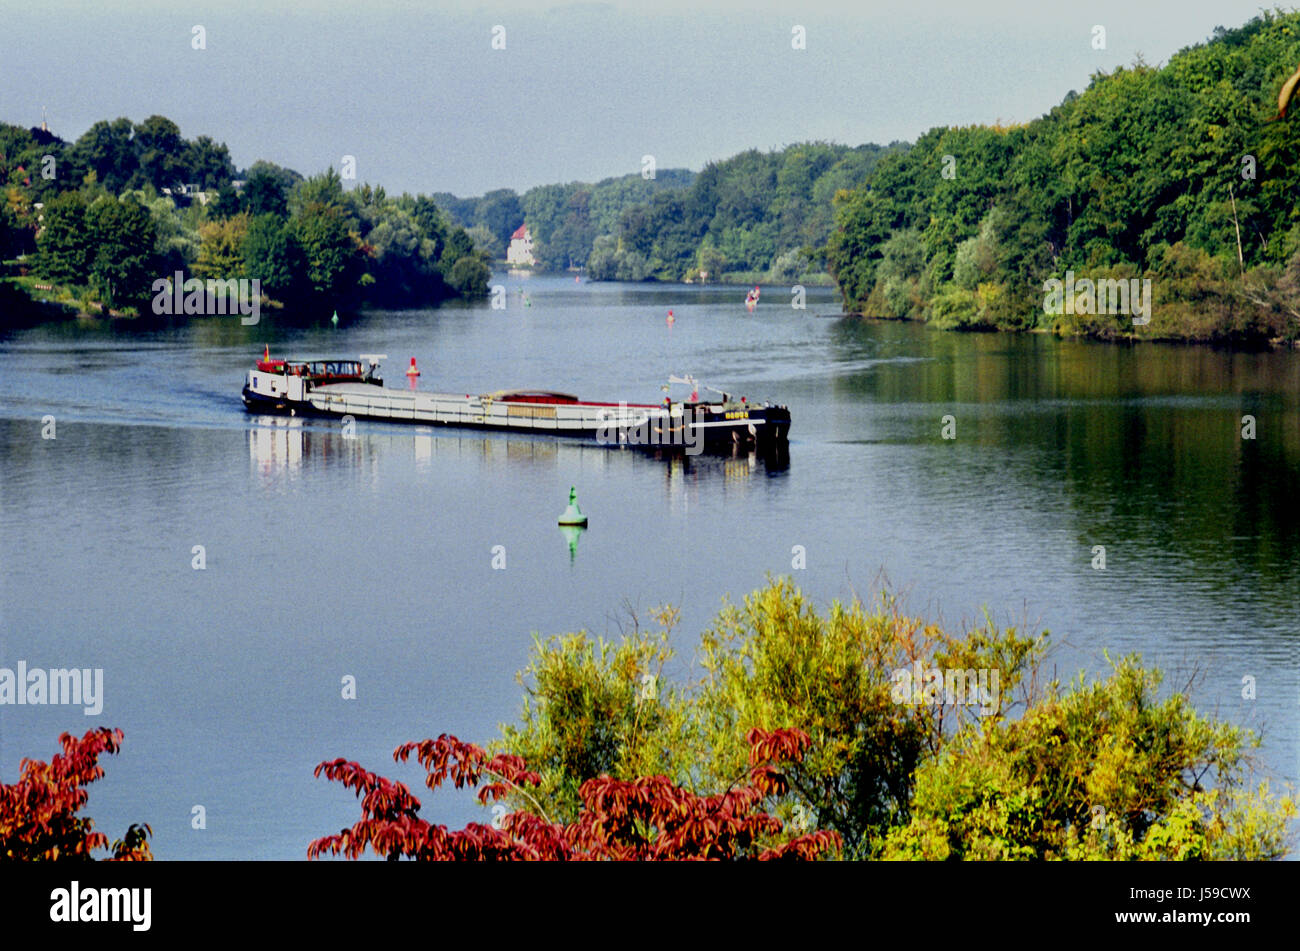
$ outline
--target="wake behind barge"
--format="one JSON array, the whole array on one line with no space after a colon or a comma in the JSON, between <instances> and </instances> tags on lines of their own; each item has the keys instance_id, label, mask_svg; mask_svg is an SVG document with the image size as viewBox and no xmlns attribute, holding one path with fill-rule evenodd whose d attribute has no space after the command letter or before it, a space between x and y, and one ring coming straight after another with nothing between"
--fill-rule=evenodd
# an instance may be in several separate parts
<instances>
[{"instance_id":1,"label":"wake behind barge","mask_svg":"<svg viewBox=\"0 0 1300 951\"><path fill-rule=\"evenodd\" d=\"M268 352L247 375L241 395L246 409L252 413L362 418L595 439L602 444L691 452L744 450L765 453L786 451L791 417L787 406L766 402L755 402L698 384L691 378L671 377L669 382L690 385L693 390L690 400L673 401L667 396L661 404L585 401L567 393L532 389L503 390L487 394L435 393L409 389L385 388L377 372L382 355L361 354L361 359L295 360L271 359ZM699 399L700 388L716 393L717 399Z\"/></svg>"}]
</instances>

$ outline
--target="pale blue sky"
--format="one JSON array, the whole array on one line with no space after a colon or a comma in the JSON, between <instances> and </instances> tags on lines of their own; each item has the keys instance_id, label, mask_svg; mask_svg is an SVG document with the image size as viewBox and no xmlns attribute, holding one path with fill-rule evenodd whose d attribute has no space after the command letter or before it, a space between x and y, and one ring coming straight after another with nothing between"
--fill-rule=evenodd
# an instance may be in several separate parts
<instances>
[{"instance_id":1,"label":"pale blue sky","mask_svg":"<svg viewBox=\"0 0 1300 951\"><path fill-rule=\"evenodd\" d=\"M812 138L854 144L912 138L936 125L1026 121L1047 111L1071 89L1083 90L1093 72L1132 62L1138 51L1153 65L1208 36L1216 25L1239 26L1260 11L1257 0L1052 3L920 0L898 3L657 2L564 4L508 2L473 7L411 2L308 2L276 5L240 0L207 4L144 2L96 5L49 0L7 6L0 42L0 120L35 125L46 105L52 130L73 139L99 118L169 116L189 138L204 133L226 142L240 167L264 157L309 174L356 155L359 178L398 191L452 191L460 195L641 171L641 156L652 154L660 167L694 167L751 147L766 149ZM191 49L192 26L206 27L206 50ZM791 49L793 26L806 27L807 49ZM1092 49L1093 26L1105 26L1107 49ZM506 49L490 47L495 25L505 26Z\"/></svg>"}]
</instances>

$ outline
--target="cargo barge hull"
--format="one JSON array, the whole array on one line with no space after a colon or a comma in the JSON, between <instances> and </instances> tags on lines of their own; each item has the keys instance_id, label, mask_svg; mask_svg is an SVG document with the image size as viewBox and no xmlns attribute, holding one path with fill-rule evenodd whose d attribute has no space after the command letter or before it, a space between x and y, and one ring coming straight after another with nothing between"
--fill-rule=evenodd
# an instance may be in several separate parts
<instances>
[{"instance_id":1,"label":"cargo barge hull","mask_svg":"<svg viewBox=\"0 0 1300 951\"><path fill-rule=\"evenodd\" d=\"M241 396L247 411L256 413L382 420L441 426L593 439L601 444L683 452L746 450L777 452L788 445L790 415L786 406L733 399L725 392L718 401L700 400L646 404L587 402L569 394L540 390L513 390L481 395L428 392L387 388L372 374L353 373L350 361L303 363L269 361L249 373ZM297 367L344 368L344 373L294 372Z\"/></svg>"}]
</instances>

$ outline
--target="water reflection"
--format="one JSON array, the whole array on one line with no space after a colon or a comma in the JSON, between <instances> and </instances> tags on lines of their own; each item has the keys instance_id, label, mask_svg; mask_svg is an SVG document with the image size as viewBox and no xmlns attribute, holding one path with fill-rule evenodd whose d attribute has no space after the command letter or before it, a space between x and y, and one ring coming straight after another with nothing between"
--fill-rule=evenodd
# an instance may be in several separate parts
<instances>
[{"instance_id":1,"label":"water reflection","mask_svg":"<svg viewBox=\"0 0 1300 951\"><path fill-rule=\"evenodd\" d=\"M1151 344L1127 346L1034 335L971 335L938 333L916 325L874 323L845 318L831 334L837 362L829 383L844 442L917 447L931 461L914 490L935 501L965 495L988 499L1013 491L1028 511L1043 513L1065 508L1080 546L1104 538L1148 563L1173 555L1226 597L1246 591L1259 600L1261 580L1277 591L1292 584L1300 567L1300 364L1291 353L1237 353L1190 346ZM944 443L939 424L945 413L956 419L957 439ZM961 458L961 466L942 463L944 458Z\"/></svg>"},{"instance_id":2,"label":"water reflection","mask_svg":"<svg viewBox=\"0 0 1300 951\"><path fill-rule=\"evenodd\" d=\"M557 527L567 544L571 564L575 560L579 541L586 528L582 526L572 525L561 525Z\"/></svg>"},{"instance_id":3,"label":"water reflection","mask_svg":"<svg viewBox=\"0 0 1300 951\"><path fill-rule=\"evenodd\" d=\"M305 467L322 467L337 463L358 467L362 464L364 453L362 441L337 429L331 430L313 426L301 419L285 417L255 416L256 424L247 431L249 455L255 470L264 476L283 471L297 471Z\"/></svg>"},{"instance_id":4,"label":"water reflection","mask_svg":"<svg viewBox=\"0 0 1300 951\"><path fill-rule=\"evenodd\" d=\"M669 496L678 495L684 486L717 481L734 485L749 481L756 474L776 474L789 469L789 453L765 456L754 452L704 453L694 456L660 450L644 451L633 448L595 445L590 442L515 434L484 434L466 430L425 427L397 428L379 422L358 430L357 424L267 415L253 416L246 436L252 468L262 475L337 465L356 467L377 464L381 455L409 455L417 472L430 472L438 458L477 458L485 465L527 466L545 470L571 466L603 472L615 467L649 465L662 467Z\"/></svg>"}]
</instances>

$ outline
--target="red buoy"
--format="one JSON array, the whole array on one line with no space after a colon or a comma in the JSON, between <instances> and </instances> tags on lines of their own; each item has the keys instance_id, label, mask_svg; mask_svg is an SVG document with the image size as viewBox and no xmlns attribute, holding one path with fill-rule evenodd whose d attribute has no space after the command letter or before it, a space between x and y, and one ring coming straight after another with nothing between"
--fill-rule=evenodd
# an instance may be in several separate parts
<instances>
[{"instance_id":1,"label":"red buoy","mask_svg":"<svg viewBox=\"0 0 1300 951\"><path fill-rule=\"evenodd\" d=\"M412 357L410 365L406 372L409 377L415 377L420 376L420 372L417 366L415 357Z\"/></svg>"}]
</instances>

